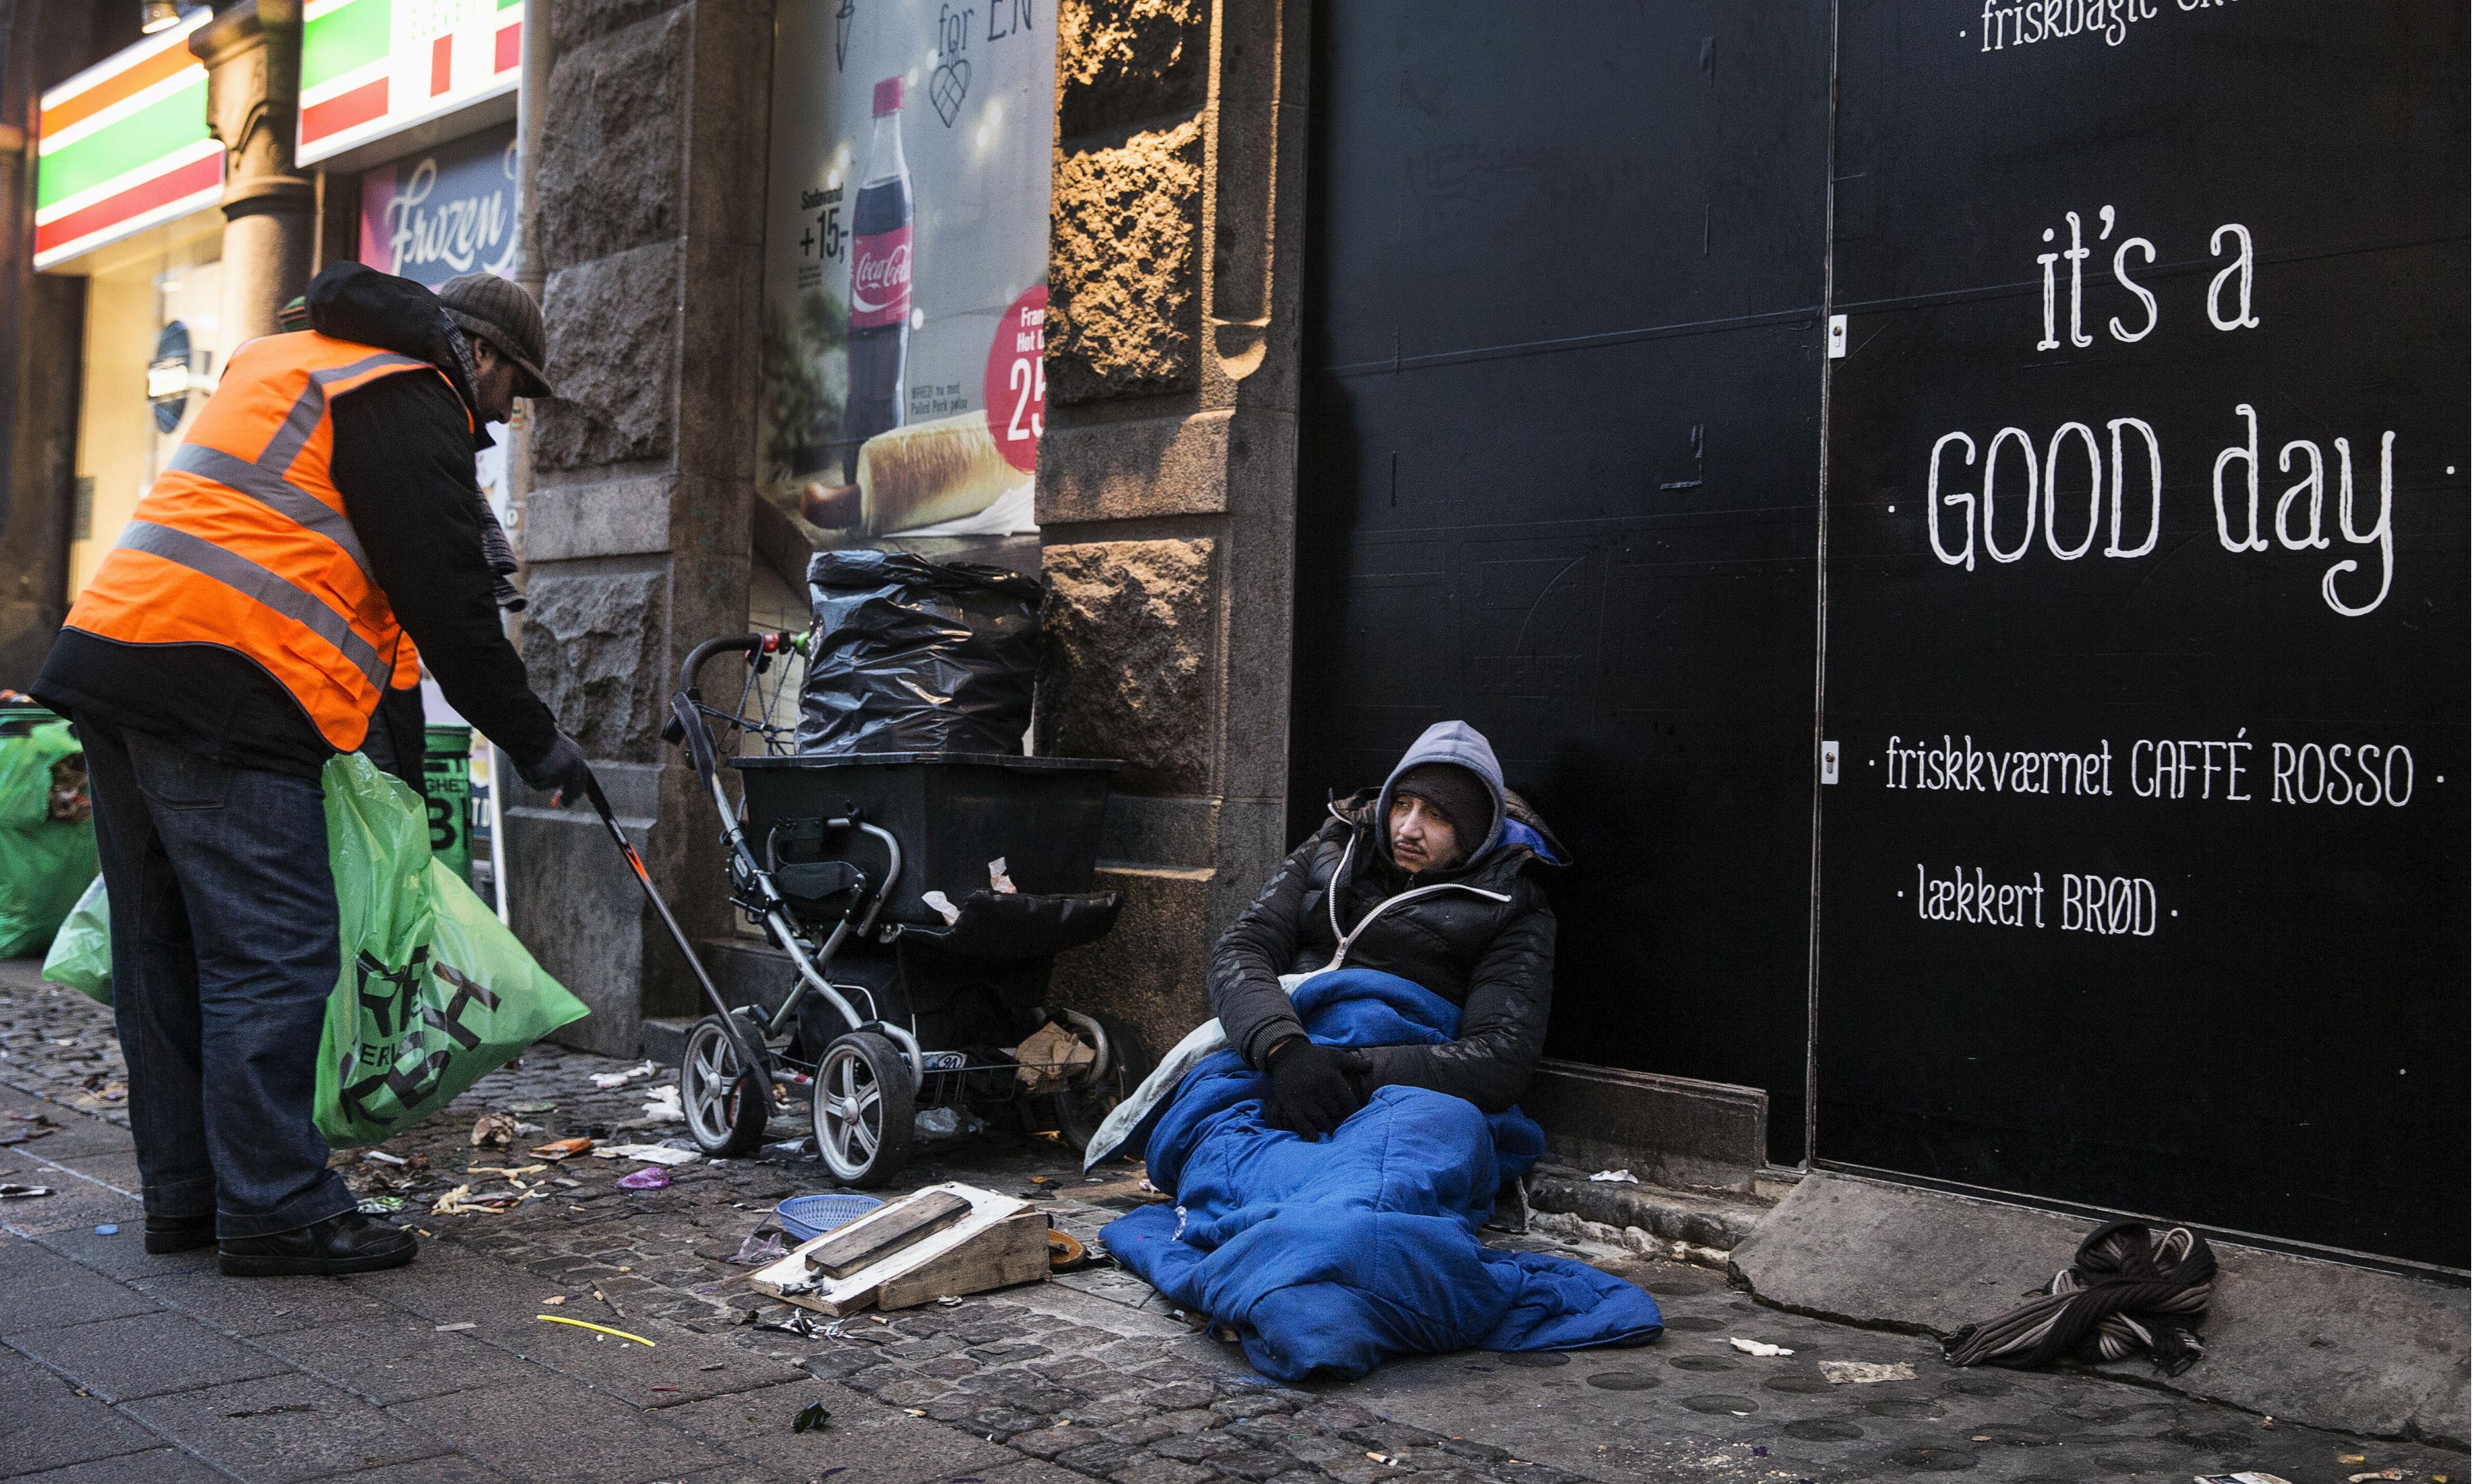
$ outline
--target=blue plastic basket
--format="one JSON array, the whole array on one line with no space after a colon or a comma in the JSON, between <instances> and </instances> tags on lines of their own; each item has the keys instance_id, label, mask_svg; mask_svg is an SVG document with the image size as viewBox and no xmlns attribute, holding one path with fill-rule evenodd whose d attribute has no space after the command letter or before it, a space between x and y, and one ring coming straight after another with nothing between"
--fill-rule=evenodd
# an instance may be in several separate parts
<instances>
[{"instance_id":1,"label":"blue plastic basket","mask_svg":"<svg viewBox=\"0 0 2473 1484\"><path fill-rule=\"evenodd\" d=\"M778 1221L788 1233L799 1241L804 1242L857 1218L884 1204L876 1198L847 1192L833 1192L792 1197L780 1203L775 1213Z\"/></svg>"}]
</instances>

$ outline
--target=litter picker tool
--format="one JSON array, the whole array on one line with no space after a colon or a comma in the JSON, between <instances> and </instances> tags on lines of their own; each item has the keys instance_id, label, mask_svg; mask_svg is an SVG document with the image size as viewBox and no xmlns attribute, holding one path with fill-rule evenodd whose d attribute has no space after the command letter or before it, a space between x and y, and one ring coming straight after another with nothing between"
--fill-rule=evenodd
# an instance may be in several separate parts
<instances>
[{"instance_id":1,"label":"litter picker tool","mask_svg":"<svg viewBox=\"0 0 2473 1484\"><path fill-rule=\"evenodd\" d=\"M760 1045L752 1049L746 1041L738 1017L732 1015L652 879L638 852L618 823L596 778L588 782L587 792L590 803L617 846L634 875L698 980L704 993L730 1030L743 1067L760 1069L768 1065Z\"/></svg>"}]
</instances>

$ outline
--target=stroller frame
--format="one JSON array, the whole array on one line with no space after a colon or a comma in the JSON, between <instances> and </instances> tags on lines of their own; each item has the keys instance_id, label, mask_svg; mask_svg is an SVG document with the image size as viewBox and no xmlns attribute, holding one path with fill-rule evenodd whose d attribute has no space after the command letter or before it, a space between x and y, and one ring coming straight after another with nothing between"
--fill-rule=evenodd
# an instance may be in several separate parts
<instances>
[{"instance_id":1,"label":"stroller frame","mask_svg":"<svg viewBox=\"0 0 2473 1484\"><path fill-rule=\"evenodd\" d=\"M845 1185L880 1185L907 1159L916 1109L964 1104L972 1072L1016 1071L1023 1063L990 1064L962 1052L923 1047L912 1028L884 1017L868 989L833 984L826 972L844 945L876 933L878 914L901 882L905 858L900 839L856 812L822 821L827 833L859 832L882 848L882 873L856 872L856 891L820 943L810 943L775 877L780 866L770 839L760 854L748 840L740 813L722 785L717 721L732 742L754 733L771 754L788 754L787 728L746 714L758 679L780 655L809 653L816 635L786 631L724 636L698 643L684 661L662 737L684 751L719 818L732 878L732 900L793 963L797 979L777 1010L728 1004L595 786L592 802L685 960L713 1012L691 1028L681 1063L682 1104L697 1145L710 1156L743 1155L759 1143L779 1089L808 1096L820 1156ZM1118 1041L1131 1032L1076 1011L1052 1012L1090 1041L1096 1057L1082 1068L1040 1068L1062 1077L1064 1091L1099 1093L1122 1077ZM806 1064L790 1055L804 1003L818 997L850 1028ZM706 704L698 680L708 661L730 652L747 655L747 676L735 705L727 710ZM897 924L883 929L888 942L904 930ZM852 995L867 1001L864 1017Z\"/></svg>"}]
</instances>

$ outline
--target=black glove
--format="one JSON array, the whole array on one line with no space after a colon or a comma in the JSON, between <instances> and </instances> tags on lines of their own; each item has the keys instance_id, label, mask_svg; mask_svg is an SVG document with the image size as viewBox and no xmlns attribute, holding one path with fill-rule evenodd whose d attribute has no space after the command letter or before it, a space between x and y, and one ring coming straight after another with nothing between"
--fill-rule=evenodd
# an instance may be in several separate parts
<instances>
[{"instance_id":1,"label":"black glove","mask_svg":"<svg viewBox=\"0 0 2473 1484\"><path fill-rule=\"evenodd\" d=\"M519 765L519 773L534 790L551 793L553 806L564 807L585 797L595 784L594 777L579 745L564 731L559 731L556 741L547 753L528 765Z\"/></svg>"},{"instance_id":2,"label":"black glove","mask_svg":"<svg viewBox=\"0 0 2473 1484\"><path fill-rule=\"evenodd\" d=\"M1357 1050L1318 1044L1293 1034L1272 1046L1265 1059L1272 1089L1264 1110L1265 1123L1313 1140L1328 1136L1369 1100L1365 1081L1371 1072L1371 1063Z\"/></svg>"}]
</instances>

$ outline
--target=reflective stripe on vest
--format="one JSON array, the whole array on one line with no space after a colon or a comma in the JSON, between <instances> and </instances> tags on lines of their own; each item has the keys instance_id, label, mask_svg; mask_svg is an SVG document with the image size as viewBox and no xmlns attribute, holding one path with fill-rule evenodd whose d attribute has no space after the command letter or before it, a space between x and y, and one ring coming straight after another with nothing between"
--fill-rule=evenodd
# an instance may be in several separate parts
<instances>
[{"instance_id":1,"label":"reflective stripe on vest","mask_svg":"<svg viewBox=\"0 0 2473 1484\"><path fill-rule=\"evenodd\" d=\"M332 480L332 397L384 376L443 371L423 361L307 331L254 339L233 351L220 384L67 616L67 625L131 644L216 644L246 656L284 685L328 743L341 751L357 748L386 689L418 682L418 660L377 585Z\"/></svg>"}]
</instances>

